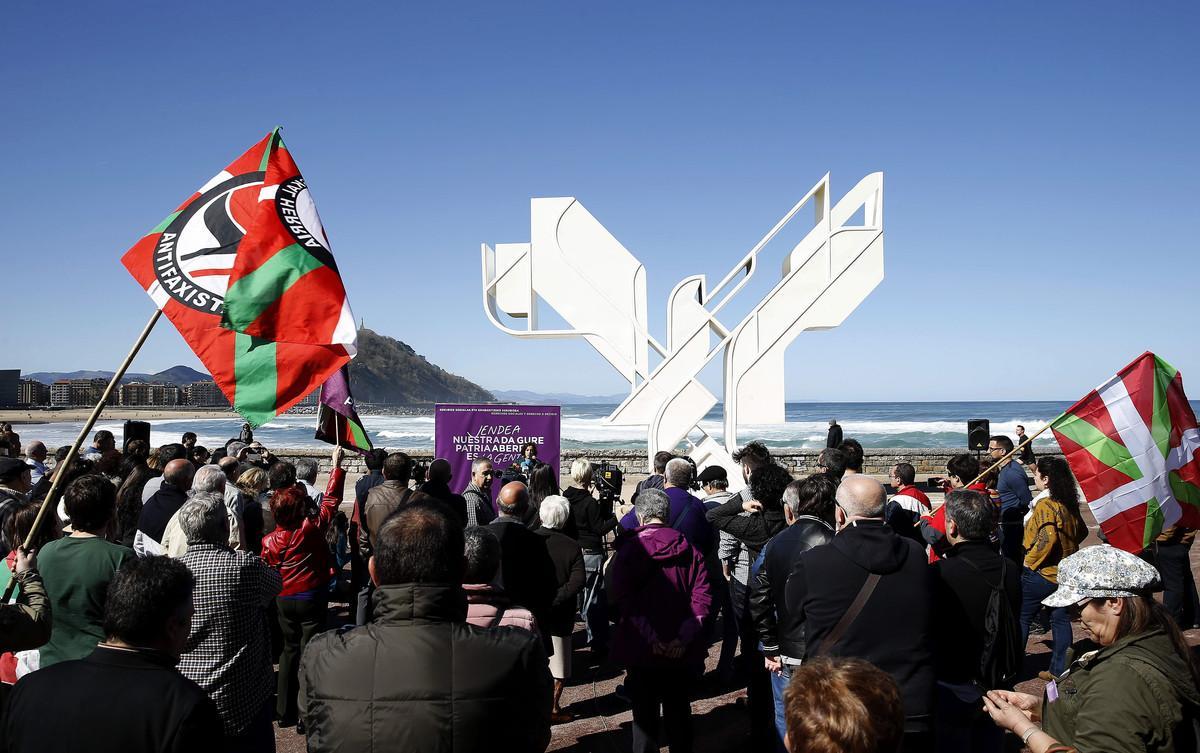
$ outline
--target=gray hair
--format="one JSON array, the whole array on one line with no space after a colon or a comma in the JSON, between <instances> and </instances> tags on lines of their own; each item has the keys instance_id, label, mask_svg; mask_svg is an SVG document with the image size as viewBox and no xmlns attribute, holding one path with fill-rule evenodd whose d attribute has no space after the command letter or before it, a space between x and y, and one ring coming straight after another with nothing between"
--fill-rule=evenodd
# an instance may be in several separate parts
<instances>
[{"instance_id":1,"label":"gray hair","mask_svg":"<svg viewBox=\"0 0 1200 753\"><path fill-rule=\"evenodd\" d=\"M179 523L189 545L196 544L227 544L229 540L229 525L227 512L222 494L214 491L192 493L189 499L179 510Z\"/></svg>"},{"instance_id":2,"label":"gray hair","mask_svg":"<svg viewBox=\"0 0 1200 753\"><path fill-rule=\"evenodd\" d=\"M977 491L962 489L956 489L947 494L945 499L946 519L954 521L959 534L964 540L977 541L987 541L995 528L994 506L987 496Z\"/></svg>"},{"instance_id":3,"label":"gray hair","mask_svg":"<svg viewBox=\"0 0 1200 753\"><path fill-rule=\"evenodd\" d=\"M592 466L589 460L585 458L578 458L570 465L570 476L573 482L581 488L585 488L590 482L593 475Z\"/></svg>"},{"instance_id":4,"label":"gray hair","mask_svg":"<svg viewBox=\"0 0 1200 753\"><path fill-rule=\"evenodd\" d=\"M490 583L495 577L500 567L501 552L500 543L496 535L485 526L472 526L464 530L464 584Z\"/></svg>"},{"instance_id":5,"label":"gray hair","mask_svg":"<svg viewBox=\"0 0 1200 753\"><path fill-rule=\"evenodd\" d=\"M663 490L650 488L642 490L637 496L635 503L636 512L643 522L654 520L665 523L670 519L670 498Z\"/></svg>"},{"instance_id":6,"label":"gray hair","mask_svg":"<svg viewBox=\"0 0 1200 753\"><path fill-rule=\"evenodd\" d=\"M782 497L783 505L792 513L793 517L799 516L800 498L799 491L802 480L794 480L785 487Z\"/></svg>"},{"instance_id":7,"label":"gray hair","mask_svg":"<svg viewBox=\"0 0 1200 753\"><path fill-rule=\"evenodd\" d=\"M196 493L213 492L223 495L228 481L227 477L219 465L210 464L203 466L196 471L193 480L191 490Z\"/></svg>"},{"instance_id":8,"label":"gray hair","mask_svg":"<svg viewBox=\"0 0 1200 753\"><path fill-rule=\"evenodd\" d=\"M317 462L311 459L305 458L296 460L295 465L296 477L311 484L316 482L317 475L319 470Z\"/></svg>"},{"instance_id":9,"label":"gray hair","mask_svg":"<svg viewBox=\"0 0 1200 753\"><path fill-rule=\"evenodd\" d=\"M689 461L683 458L674 458L667 463L665 471L665 477L668 483L675 487L686 488L690 485L692 479L693 467Z\"/></svg>"},{"instance_id":10,"label":"gray hair","mask_svg":"<svg viewBox=\"0 0 1200 753\"><path fill-rule=\"evenodd\" d=\"M570 506L568 500L562 495L549 495L542 502L539 509L539 514L542 525L550 529L561 530L567 521L570 514Z\"/></svg>"},{"instance_id":11,"label":"gray hair","mask_svg":"<svg viewBox=\"0 0 1200 753\"><path fill-rule=\"evenodd\" d=\"M714 478L703 482L703 487L715 489L719 491L724 491L728 490L729 483L727 478Z\"/></svg>"},{"instance_id":12,"label":"gray hair","mask_svg":"<svg viewBox=\"0 0 1200 753\"><path fill-rule=\"evenodd\" d=\"M478 457L472 461L471 470L472 476L483 469L484 465L492 465L492 461L488 458L484 457Z\"/></svg>"}]
</instances>

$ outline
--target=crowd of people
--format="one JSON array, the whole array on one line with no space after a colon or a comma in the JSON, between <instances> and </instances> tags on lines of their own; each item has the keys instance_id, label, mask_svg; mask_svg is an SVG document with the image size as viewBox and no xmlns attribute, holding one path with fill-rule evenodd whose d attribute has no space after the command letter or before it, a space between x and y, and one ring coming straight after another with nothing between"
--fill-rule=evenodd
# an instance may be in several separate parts
<instances>
[{"instance_id":1,"label":"crowd of people","mask_svg":"<svg viewBox=\"0 0 1200 753\"><path fill-rule=\"evenodd\" d=\"M634 752L697 749L690 706L712 647L717 647L715 679L726 688L745 687L749 750L875 753L1007 750L1020 743L1035 752L1195 751L1200 720L1200 674L1180 629L1200 620L1187 554L1195 532L1169 528L1138 557L1103 544L1091 546L1076 482L1066 461L992 436L989 469L968 453L952 457L937 485L945 501L935 507L907 462L891 467L887 486L863 472L864 448L833 421L816 472L796 479L761 442L751 442L732 455L740 480L717 464L698 471L690 458L660 451L625 509L595 494L592 463L578 458L562 477L527 445L517 463L502 469L476 458L461 495L445 458L421 467L403 452L372 451L349 499L341 449L334 450L326 489L317 488L318 463L276 459L248 430L214 450L199 446L193 433L157 448L135 439L120 449L105 429L76 457L0 429L0 543L8 553L0 577L15 599L0 608L0 750L275 751L277 729L295 729L311 751L545 750L553 727L578 718L563 696L575 673L575 625L581 622L587 665L624 671L617 695L630 706ZM1053 643L1041 697L1014 691L1037 671L1025 647L1047 622ZM330 625L330 600L348 603L349 625ZM52 486L62 497L38 517ZM1076 619L1090 638L1073 641Z\"/></svg>"}]
</instances>

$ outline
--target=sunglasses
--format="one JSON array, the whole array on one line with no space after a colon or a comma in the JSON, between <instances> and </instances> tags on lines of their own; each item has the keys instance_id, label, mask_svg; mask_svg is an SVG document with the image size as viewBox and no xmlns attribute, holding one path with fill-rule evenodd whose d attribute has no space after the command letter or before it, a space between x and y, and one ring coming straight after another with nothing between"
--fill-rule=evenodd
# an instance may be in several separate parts
<instances>
[{"instance_id":1,"label":"sunglasses","mask_svg":"<svg viewBox=\"0 0 1200 753\"><path fill-rule=\"evenodd\" d=\"M1078 602L1067 607L1066 610L1072 619L1077 619L1080 617L1082 610L1089 604L1096 600L1092 598L1085 598Z\"/></svg>"}]
</instances>

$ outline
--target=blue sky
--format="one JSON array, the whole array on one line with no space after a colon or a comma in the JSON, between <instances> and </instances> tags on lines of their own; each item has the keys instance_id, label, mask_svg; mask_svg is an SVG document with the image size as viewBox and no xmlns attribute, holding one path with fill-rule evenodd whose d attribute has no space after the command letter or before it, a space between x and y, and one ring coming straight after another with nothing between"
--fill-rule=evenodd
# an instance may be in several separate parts
<instances>
[{"instance_id":1,"label":"blue sky","mask_svg":"<svg viewBox=\"0 0 1200 753\"><path fill-rule=\"evenodd\" d=\"M7 321L0 329L0 366L27 371L114 367L153 308L118 262L120 255L179 202L278 123L311 186L357 315L376 331L402 339L430 360L490 388L603 394L623 391L623 381L584 343L515 341L489 326L479 299L479 243L529 241L529 197L575 195L647 268L651 322L661 338L666 294L682 276L703 272L714 282L828 170L836 197L872 170L885 172L886 280L840 329L798 337L786 359L788 397L833 400L1075 399L1146 349L1155 350L1200 386L1200 350L1194 311L1198 276L1197 142L1200 10L1185 3L871 3L837 4L624 3L349 4L210 3L198 4L20 4L8 9L0 69L6 92L0 135ZM197 362L165 319L133 366L138 372Z\"/></svg>"}]
</instances>

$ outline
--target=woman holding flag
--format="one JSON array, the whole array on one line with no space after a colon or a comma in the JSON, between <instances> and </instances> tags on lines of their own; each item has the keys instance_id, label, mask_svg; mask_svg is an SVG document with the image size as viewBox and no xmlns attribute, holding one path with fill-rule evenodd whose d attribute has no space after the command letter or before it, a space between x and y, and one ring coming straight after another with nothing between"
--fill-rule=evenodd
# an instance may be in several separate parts
<instances>
[{"instance_id":1,"label":"woman holding flag","mask_svg":"<svg viewBox=\"0 0 1200 753\"><path fill-rule=\"evenodd\" d=\"M279 663L276 712L282 727L298 725L298 679L299 661L305 647L314 635L327 627L328 585L335 573L325 536L342 500L345 471L341 468L342 448L337 446L333 452L333 468L318 512L314 515L307 509L310 499L302 486L297 485L275 491L270 501L277 528L262 539L262 557L266 563L278 569L282 575L283 587L276 601L278 618L284 641Z\"/></svg>"}]
</instances>

